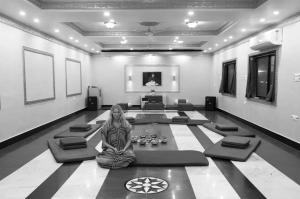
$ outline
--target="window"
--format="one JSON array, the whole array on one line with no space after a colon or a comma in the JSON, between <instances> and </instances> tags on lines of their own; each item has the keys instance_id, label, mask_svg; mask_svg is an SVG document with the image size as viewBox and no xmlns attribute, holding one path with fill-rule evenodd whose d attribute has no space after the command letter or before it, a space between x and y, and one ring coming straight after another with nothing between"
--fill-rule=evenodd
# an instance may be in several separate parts
<instances>
[{"instance_id":1,"label":"window","mask_svg":"<svg viewBox=\"0 0 300 199\"><path fill-rule=\"evenodd\" d=\"M232 61L223 63L222 72L222 78L220 87L219 92L223 94L227 94L234 95L236 94L236 60Z\"/></svg>"},{"instance_id":2,"label":"window","mask_svg":"<svg viewBox=\"0 0 300 199\"><path fill-rule=\"evenodd\" d=\"M276 55L276 51L272 51L270 52L264 53L252 56L249 57L249 64L248 75L246 95L247 98L251 98L256 97L270 102L274 101L275 95L275 75Z\"/></svg>"}]
</instances>

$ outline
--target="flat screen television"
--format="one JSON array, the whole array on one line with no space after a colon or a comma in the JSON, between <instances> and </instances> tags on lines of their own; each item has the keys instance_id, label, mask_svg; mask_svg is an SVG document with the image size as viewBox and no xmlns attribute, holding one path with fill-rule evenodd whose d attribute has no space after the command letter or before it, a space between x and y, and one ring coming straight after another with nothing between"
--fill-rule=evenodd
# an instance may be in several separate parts
<instances>
[{"instance_id":1,"label":"flat screen television","mask_svg":"<svg viewBox=\"0 0 300 199\"><path fill-rule=\"evenodd\" d=\"M162 85L161 76L161 72L143 72L143 86L160 86Z\"/></svg>"}]
</instances>

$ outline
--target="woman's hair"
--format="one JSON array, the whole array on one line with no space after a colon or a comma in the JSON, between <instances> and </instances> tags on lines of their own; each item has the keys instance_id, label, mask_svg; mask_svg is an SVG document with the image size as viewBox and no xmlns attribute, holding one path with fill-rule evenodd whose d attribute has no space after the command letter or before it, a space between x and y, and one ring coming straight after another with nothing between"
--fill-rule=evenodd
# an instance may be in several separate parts
<instances>
[{"instance_id":1,"label":"woman's hair","mask_svg":"<svg viewBox=\"0 0 300 199\"><path fill-rule=\"evenodd\" d=\"M113 110L117 109L118 110L120 114L119 121L121 125L121 127L126 127L130 126L130 125L127 120L126 121L125 115L120 105L116 104L111 107L109 117L106 123L108 128L112 127L114 118L113 115Z\"/></svg>"}]
</instances>

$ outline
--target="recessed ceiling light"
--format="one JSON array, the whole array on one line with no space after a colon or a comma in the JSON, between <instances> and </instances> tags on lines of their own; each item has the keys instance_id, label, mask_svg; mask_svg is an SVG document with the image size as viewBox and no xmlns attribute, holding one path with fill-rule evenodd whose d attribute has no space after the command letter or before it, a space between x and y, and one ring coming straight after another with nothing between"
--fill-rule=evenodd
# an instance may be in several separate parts
<instances>
[{"instance_id":1,"label":"recessed ceiling light","mask_svg":"<svg viewBox=\"0 0 300 199\"><path fill-rule=\"evenodd\" d=\"M178 40L180 38L177 36L176 35L175 40Z\"/></svg>"},{"instance_id":2,"label":"recessed ceiling light","mask_svg":"<svg viewBox=\"0 0 300 199\"><path fill-rule=\"evenodd\" d=\"M190 28L196 28L198 26L199 22L197 21L189 22L191 21L187 22L186 21L186 25Z\"/></svg>"},{"instance_id":3,"label":"recessed ceiling light","mask_svg":"<svg viewBox=\"0 0 300 199\"><path fill-rule=\"evenodd\" d=\"M56 33L59 33L61 31L58 29L54 29L55 34Z\"/></svg>"},{"instance_id":4,"label":"recessed ceiling light","mask_svg":"<svg viewBox=\"0 0 300 199\"><path fill-rule=\"evenodd\" d=\"M169 50L173 50L173 48L169 47Z\"/></svg>"},{"instance_id":5,"label":"recessed ceiling light","mask_svg":"<svg viewBox=\"0 0 300 199\"><path fill-rule=\"evenodd\" d=\"M230 36L227 38L232 39L233 39L233 36Z\"/></svg>"},{"instance_id":6,"label":"recessed ceiling light","mask_svg":"<svg viewBox=\"0 0 300 199\"><path fill-rule=\"evenodd\" d=\"M194 12L193 11L189 11L188 14L189 16L193 16L194 14Z\"/></svg>"},{"instance_id":7,"label":"recessed ceiling light","mask_svg":"<svg viewBox=\"0 0 300 199\"><path fill-rule=\"evenodd\" d=\"M205 53L208 51L206 50L202 51Z\"/></svg>"},{"instance_id":8,"label":"recessed ceiling light","mask_svg":"<svg viewBox=\"0 0 300 199\"><path fill-rule=\"evenodd\" d=\"M84 47L88 47L88 45L86 44L84 44Z\"/></svg>"},{"instance_id":9,"label":"recessed ceiling light","mask_svg":"<svg viewBox=\"0 0 300 199\"><path fill-rule=\"evenodd\" d=\"M259 21L262 23L266 21L266 19L265 18L261 18Z\"/></svg>"},{"instance_id":10,"label":"recessed ceiling light","mask_svg":"<svg viewBox=\"0 0 300 199\"><path fill-rule=\"evenodd\" d=\"M246 29L244 28L241 29L242 32L246 32Z\"/></svg>"},{"instance_id":11,"label":"recessed ceiling light","mask_svg":"<svg viewBox=\"0 0 300 199\"><path fill-rule=\"evenodd\" d=\"M211 47L207 49L209 50L209 51L213 49Z\"/></svg>"},{"instance_id":12,"label":"recessed ceiling light","mask_svg":"<svg viewBox=\"0 0 300 199\"><path fill-rule=\"evenodd\" d=\"M96 49L92 48L91 50L94 51Z\"/></svg>"},{"instance_id":13,"label":"recessed ceiling light","mask_svg":"<svg viewBox=\"0 0 300 199\"><path fill-rule=\"evenodd\" d=\"M36 23L39 23L41 21L37 18L35 18L32 20Z\"/></svg>"},{"instance_id":14,"label":"recessed ceiling light","mask_svg":"<svg viewBox=\"0 0 300 199\"><path fill-rule=\"evenodd\" d=\"M275 15L279 15L279 11L275 10L277 11L273 11L274 16Z\"/></svg>"},{"instance_id":15,"label":"recessed ceiling light","mask_svg":"<svg viewBox=\"0 0 300 199\"><path fill-rule=\"evenodd\" d=\"M21 10L20 12L19 10L19 15L22 16L26 16L26 12Z\"/></svg>"},{"instance_id":16,"label":"recessed ceiling light","mask_svg":"<svg viewBox=\"0 0 300 199\"><path fill-rule=\"evenodd\" d=\"M123 38L121 39L126 40L126 37L124 36L121 37Z\"/></svg>"},{"instance_id":17,"label":"recessed ceiling light","mask_svg":"<svg viewBox=\"0 0 300 199\"><path fill-rule=\"evenodd\" d=\"M126 44L127 42L127 40L123 40L119 42L122 44Z\"/></svg>"},{"instance_id":18,"label":"recessed ceiling light","mask_svg":"<svg viewBox=\"0 0 300 199\"><path fill-rule=\"evenodd\" d=\"M71 36L68 38L71 40L75 39Z\"/></svg>"},{"instance_id":19,"label":"recessed ceiling light","mask_svg":"<svg viewBox=\"0 0 300 199\"><path fill-rule=\"evenodd\" d=\"M180 44L184 43L184 41L180 40L178 40L177 43Z\"/></svg>"},{"instance_id":20,"label":"recessed ceiling light","mask_svg":"<svg viewBox=\"0 0 300 199\"><path fill-rule=\"evenodd\" d=\"M130 48L130 50L133 50L133 48Z\"/></svg>"},{"instance_id":21,"label":"recessed ceiling light","mask_svg":"<svg viewBox=\"0 0 300 199\"><path fill-rule=\"evenodd\" d=\"M79 40L77 39L74 41L77 43L79 43Z\"/></svg>"},{"instance_id":22,"label":"recessed ceiling light","mask_svg":"<svg viewBox=\"0 0 300 199\"><path fill-rule=\"evenodd\" d=\"M222 41L226 42L229 40L225 39Z\"/></svg>"},{"instance_id":23,"label":"recessed ceiling light","mask_svg":"<svg viewBox=\"0 0 300 199\"><path fill-rule=\"evenodd\" d=\"M110 17L110 12L109 11L105 11L104 14L104 16L108 17L109 15Z\"/></svg>"},{"instance_id":24,"label":"recessed ceiling light","mask_svg":"<svg viewBox=\"0 0 300 199\"><path fill-rule=\"evenodd\" d=\"M185 23L189 22L189 19L185 19L184 21Z\"/></svg>"},{"instance_id":25,"label":"recessed ceiling light","mask_svg":"<svg viewBox=\"0 0 300 199\"><path fill-rule=\"evenodd\" d=\"M96 53L99 53L101 51L97 50Z\"/></svg>"},{"instance_id":26,"label":"recessed ceiling light","mask_svg":"<svg viewBox=\"0 0 300 199\"><path fill-rule=\"evenodd\" d=\"M104 22L104 25L108 28L114 28L116 24L116 23L112 18L111 20Z\"/></svg>"},{"instance_id":27,"label":"recessed ceiling light","mask_svg":"<svg viewBox=\"0 0 300 199\"><path fill-rule=\"evenodd\" d=\"M214 45L217 47L220 45L217 43Z\"/></svg>"}]
</instances>

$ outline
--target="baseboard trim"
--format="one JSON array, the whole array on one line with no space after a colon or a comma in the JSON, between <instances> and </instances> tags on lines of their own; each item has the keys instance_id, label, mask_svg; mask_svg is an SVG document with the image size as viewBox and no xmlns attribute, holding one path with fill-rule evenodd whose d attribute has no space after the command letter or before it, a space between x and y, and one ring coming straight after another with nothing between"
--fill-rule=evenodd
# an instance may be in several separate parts
<instances>
[{"instance_id":1,"label":"baseboard trim","mask_svg":"<svg viewBox=\"0 0 300 199\"><path fill-rule=\"evenodd\" d=\"M0 149L4 148L19 141L36 133L47 128L48 128L56 123L74 115L83 111L87 109L85 108L82 109L77 111L69 114L67 115L40 126L25 132L15 136L7 139L7 140L0 142Z\"/></svg>"},{"instance_id":2,"label":"baseboard trim","mask_svg":"<svg viewBox=\"0 0 300 199\"><path fill-rule=\"evenodd\" d=\"M288 145L294 148L299 151L300 151L300 143L298 143L290 139L276 133L264 128L246 120L230 113L218 108L217 107L217 111L219 111L225 114L229 115L234 118L245 123L250 126L258 130L271 137Z\"/></svg>"}]
</instances>

